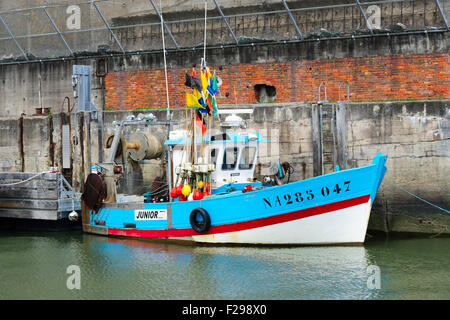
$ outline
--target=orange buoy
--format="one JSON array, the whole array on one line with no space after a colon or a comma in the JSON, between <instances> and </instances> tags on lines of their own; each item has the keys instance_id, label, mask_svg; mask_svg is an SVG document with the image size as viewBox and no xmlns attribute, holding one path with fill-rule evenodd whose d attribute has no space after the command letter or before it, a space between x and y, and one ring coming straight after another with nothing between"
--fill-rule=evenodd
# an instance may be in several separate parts
<instances>
[{"instance_id":1,"label":"orange buoy","mask_svg":"<svg viewBox=\"0 0 450 320\"><path fill-rule=\"evenodd\" d=\"M193 200L201 200L203 197L202 193L197 189L195 191L194 189L193 196Z\"/></svg>"},{"instance_id":2,"label":"orange buoy","mask_svg":"<svg viewBox=\"0 0 450 320\"><path fill-rule=\"evenodd\" d=\"M180 196L182 195L182 191L183 185L182 184L178 186L177 189L177 195Z\"/></svg>"},{"instance_id":3,"label":"orange buoy","mask_svg":"<svg viewBox=\"0 0 450 320\"><path fill-rule=\"evenodd\" d=\"M170 191L170 195L174 200L177 196L178 198L178 189L179 188L175 187Z\"/></svg>"}]
</instances>

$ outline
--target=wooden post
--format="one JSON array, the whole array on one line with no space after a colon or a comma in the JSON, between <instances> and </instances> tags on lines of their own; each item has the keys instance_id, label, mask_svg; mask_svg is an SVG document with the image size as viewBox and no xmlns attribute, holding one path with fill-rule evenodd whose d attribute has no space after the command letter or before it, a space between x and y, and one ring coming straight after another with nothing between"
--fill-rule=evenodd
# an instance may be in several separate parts
<instances>
[{"instance_id":1,"label":"wooden post","mask_svg":"<svg viewBox=\"0 0 450 320\"><path fill-rule=\"evenodd\" d=\"M24 127L23 120L23 115L22 113L19 119L19 127L20 131L19 146L19 150L21 158L21 171L24 172L25 170L24 148L24 142L23 138L24 134L24 130L23 125Z\"/></svg>"},{"instance_id":2,"label":"wooden post","mask_svg":"<svg viewBox=\"0 0 450 320\"><path fill-rule=\"evenodd\" d=\"M343 169L347 169L347 139L346 128L347 130L346 121L346 105L344 102L340 102L337 106L336 113L336 118L337 140L337 162L341 170Z\"/></svg>"},{"instance_id":3,"label":"wooden post","mask_svg":"<svg viewBox=\"0 0 450 320\"><path fill-rule=\"evenodd\" d=\"M83 113L75 114L76 118L79 114L79 130L78 132L80 144L80 153L81 157L80 176L79 174L80 180L79 179L80 184L80 189L82 193L84 191L85 173L85 160L84 153L85 155L84 146L84 121L84 117Z\"/></svg>"},{"instance_id":4,"label":"wooden post","mask_svg":"<svg viewBox=\"0 0 450 320\"><path fill-rule=\"evenodd\" d=\"M55 144L53 141L53 130L54 132L53 123L53 117L48 117L49 125L48 124L49 144L49 158L50 166L53 167L54 167L55 163Z\"/></svg>"},{"instance_id":5,"label":"wooden post","mask_svg":"<svg viewBox=\"0 0 450 320\"><path fill-rule=\"evenodd\" d=\"M98 163L102 163L103 161L103 142L104 138L103 127L103 111L101 110L97 112L98 116L98 159Z\"/></svg>"},{"instance_id":6,"label":"wooden post","mask_svg":"<svg viewBox=\"0 0 450 320\"><path fill-rule=\"evenodd\" d=\"M323 152L322 147L323 145L321 140L322 136L321 132L322 132L320 117L320 113L321 107L317 104L312 104L312 131L313 165L313 175L318 176L323 174L322 169L323 168L322 161L322 154Z\"/></svg>"},{"instance_id":7,"label":"wooden post","mask_svg":"<svg viewBox=\"0 0 450 320\"><path fill-rule=\"evenodd\" d=\"M85 122L86 120L85 132L86 142L85 140L86 146L86 166L87 166L84 179L86 180L88 175L91 171L91 120L91 113L89 112L85 112Z\"/></svg>"}]
</instances>

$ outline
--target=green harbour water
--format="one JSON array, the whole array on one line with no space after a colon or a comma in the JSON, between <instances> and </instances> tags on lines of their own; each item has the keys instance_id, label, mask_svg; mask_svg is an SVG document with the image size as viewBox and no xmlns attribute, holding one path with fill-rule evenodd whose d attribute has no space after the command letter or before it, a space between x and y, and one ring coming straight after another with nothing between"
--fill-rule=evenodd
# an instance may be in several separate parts
<instances>
[{"instance_id":1,"label":"green harbour water","mask_svg":"<svg viewBox=\"0 0 450 320\"><path fill-rule=\"evenodd\" d=\"M19 299L198 299L204 300L215 299L261 299L278 300L325 299L450 299L450 237L397 239L378 237L368 239L364 246L276 247L235 247L191 246L159 243L137 240L120 239L84 234L80 231L58 232L22 232L0 231L0 300ZM68 267L74 265L80 268L80 289L68 289L67 283L72 274Z\"/></svg>"}]
</instances>

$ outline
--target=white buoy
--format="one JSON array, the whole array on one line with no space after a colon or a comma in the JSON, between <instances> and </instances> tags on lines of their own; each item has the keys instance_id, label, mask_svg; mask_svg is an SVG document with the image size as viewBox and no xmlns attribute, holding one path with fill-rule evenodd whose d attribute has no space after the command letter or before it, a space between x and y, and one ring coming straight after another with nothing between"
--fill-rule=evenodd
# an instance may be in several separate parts
<instances>
[{"instance_id":1,"label":"white buoy","mask_svg":"<svg viewBox=\"0 0 450 320\"><path fill-rule=\"evenodd\" d=\"M78 213L76 211L72 211L68 216L68 219L71 221L77 221L78 219Z\"/></svg>"}]
</instances>

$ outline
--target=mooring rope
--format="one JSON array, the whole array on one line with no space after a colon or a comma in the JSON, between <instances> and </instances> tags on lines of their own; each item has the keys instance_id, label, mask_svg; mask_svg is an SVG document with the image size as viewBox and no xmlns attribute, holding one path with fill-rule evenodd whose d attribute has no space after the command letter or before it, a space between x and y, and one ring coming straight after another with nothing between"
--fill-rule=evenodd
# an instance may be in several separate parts
<instances>
[{"instance_id":1,"label":"mooring rope","mask_svg":"<svg viewBox=\"0 0 450 320\"><path fill-rule=\"evenodd\" d=\"M396 184L386 177L384 179L390 183L392 185L397 188L414 197L436 208L449 214L450 214L450 211L436 205L418 196L403 188Z\"/></svg>"},{"instance_id":2,"label":"mooring rope","mask_svg":"<svg viewBox=\"0 0 450 320\"><path fill-rule=\"evenodd\" d=\"M43 171L45 172L41 172L25 180L12 183L5 184L1 184L0 187L3 187L16 185L24 183L29 181L43 174L47 173L51 173L51 171Z\"/></svg>"}]
</instances>

